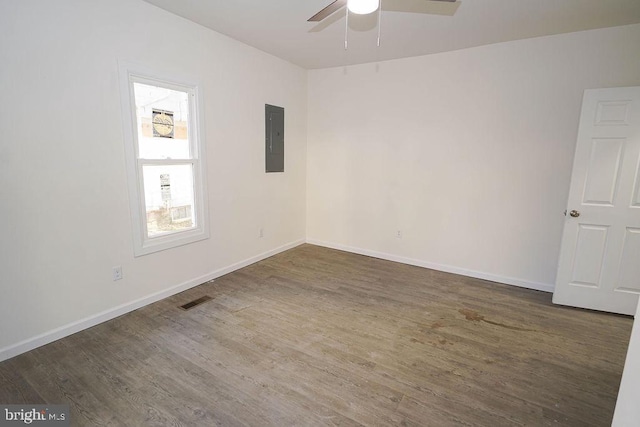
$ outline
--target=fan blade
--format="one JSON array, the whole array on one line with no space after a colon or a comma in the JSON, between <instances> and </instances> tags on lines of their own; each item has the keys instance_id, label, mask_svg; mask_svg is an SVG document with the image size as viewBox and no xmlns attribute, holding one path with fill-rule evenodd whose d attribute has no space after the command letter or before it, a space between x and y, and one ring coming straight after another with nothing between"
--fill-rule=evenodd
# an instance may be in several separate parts
<instances>
[{"instance_id":1,"label":"fan blade","mask_svg":"<svg viewBox=\"0 0 640 427\"><path fill-rule=\"evenodd\" d=\"M343 7L347 4L347 0L335 0L330 4L326 7L308 19L308 22L316 22L321 21ZM445 1L451 1L447 0Z\"/></svg>"},{"instance_id":2,"label":"fan blade","mask_svg":"<svg viewBox=\"0 0 640 427\"><path fill-rule=\"evenodd\" d=\"M382 6L384 11L428 14L434 15L453 16L456 12L461 3L460 1L444 0L432 0L428 1L422 0L382 0Z\"/></svg>"}]
</instances>

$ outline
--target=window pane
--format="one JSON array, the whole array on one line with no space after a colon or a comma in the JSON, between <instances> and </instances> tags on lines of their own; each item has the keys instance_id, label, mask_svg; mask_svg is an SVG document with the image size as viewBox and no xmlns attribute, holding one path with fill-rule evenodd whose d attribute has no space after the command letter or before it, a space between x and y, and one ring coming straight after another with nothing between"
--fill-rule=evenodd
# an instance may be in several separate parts
<instances>
[{"instance_id":1,"label":"window pane","mask_svg":"<svg viewBox=\"0 0 640 427\"><path fill-rule=\"evenodd\" d=\"M134 90L138 141L138 154L141 159L186 159L191 157L188 131L189 115L189 96L187 92L139 83L133 83Z\"/></svg>"},{"instance_id":2,"label":"window pane","mask_svg":"<svg viewBox=\"0 0 640 427\"><path fill-rule=\"evenodd\" d=\"M170 232L177 232L191 229L196 226L194 214L195 210L193 187L193 170L192 165L143 165L144 190L145 198L148 238Z\"/></svg>"}]
</instances>

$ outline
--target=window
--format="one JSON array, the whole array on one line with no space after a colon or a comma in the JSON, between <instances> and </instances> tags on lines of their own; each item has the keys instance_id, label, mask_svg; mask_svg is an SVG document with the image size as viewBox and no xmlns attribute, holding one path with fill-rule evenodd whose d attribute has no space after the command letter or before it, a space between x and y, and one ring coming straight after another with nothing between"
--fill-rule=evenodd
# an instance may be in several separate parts
<instances>
[{"instance_id":1,"label":"window","mask_svg":"<svg viewBox=\"0 0 640 427\"><path fill-rule=\"evenodd\" d=\"M205 201L203 147L201 143L202 133L199 121L200 103L198 85L173 78L168 79L126 64L121 66L122 93L130 199L134 230L134 251L136 256L142 255L208 238L207 210Z\"/></svg>"}]
</instances>

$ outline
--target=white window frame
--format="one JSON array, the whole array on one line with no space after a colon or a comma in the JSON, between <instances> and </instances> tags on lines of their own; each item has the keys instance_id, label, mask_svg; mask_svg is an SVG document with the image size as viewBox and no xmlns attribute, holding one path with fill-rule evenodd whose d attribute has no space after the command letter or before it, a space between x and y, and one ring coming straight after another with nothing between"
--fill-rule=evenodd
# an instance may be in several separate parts
<instances>
[{"instance_id":1,"label":"white window frame","mask_svg":"<svg viewBox=\"0 0 640 427\"><path fill-rule=\"evenodd\" d=\"M134 256L140 256L184 245L209 238L209 222L207 201L204 133L202 115L204 110L200 83L180 77L160 73L138 64L120 61L120 84L129 198L133 229ZM138 138L135 99L133 88L134 83L153 85L189 93L189 119L188 128L191 157L187 159L140 159L138 153ZM180 165L182 164L191 165L193 170L194 216L195 227L187 230L172 232L151 237L148 236L143 171L143 165Z\"/></svg>"}]
</instances>

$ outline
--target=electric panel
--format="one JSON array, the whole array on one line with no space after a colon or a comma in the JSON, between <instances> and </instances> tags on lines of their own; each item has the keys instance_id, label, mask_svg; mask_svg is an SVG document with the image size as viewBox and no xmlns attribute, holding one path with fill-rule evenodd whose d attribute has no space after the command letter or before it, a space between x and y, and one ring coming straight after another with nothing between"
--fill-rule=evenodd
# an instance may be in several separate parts
<instances>
[{"instance_id":1,"label":"electric panel","mask_svg":"<svg viewBox=\"0 0 640 427\"><path fill-rule=\"evenodd\" d=\"M265 104L265 110L266 130L265 135L266 147L266 172L284 172L284 108L276 106Z\"/></svg>"}]
</instances>

